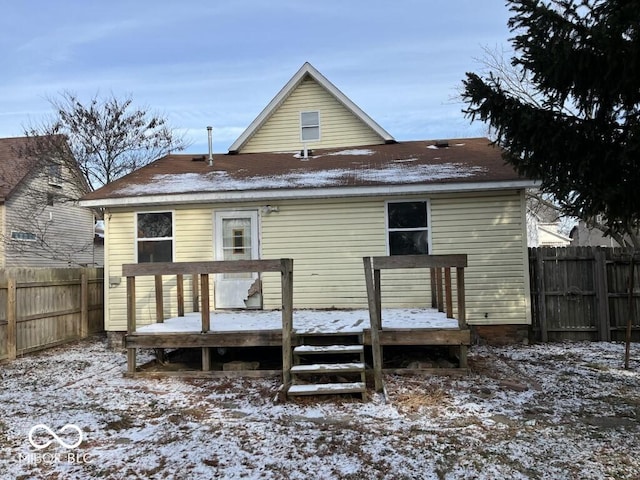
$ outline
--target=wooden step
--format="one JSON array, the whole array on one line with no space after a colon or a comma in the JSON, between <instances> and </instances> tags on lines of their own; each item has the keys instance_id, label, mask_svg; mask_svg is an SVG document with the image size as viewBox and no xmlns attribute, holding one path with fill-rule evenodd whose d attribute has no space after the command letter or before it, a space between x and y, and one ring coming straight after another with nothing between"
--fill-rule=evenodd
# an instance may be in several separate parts
<instances>
[{"instance_id":1,"label":"wooden step","mask_svg":"<svg viewBox=\"0 0 640 480\"><path fill-rule=\"evenodd\" d=\"M361 372L365 370L365 366L364 363L356 362L358 363L315 364L305 365L296 365L291 368L291 373L344 373Z\"/></svg>"},{"instance_id":2,"label":"wooden step","mask_svg":"<svg viewBox=\"0 0 640 480\"><path fill-rule=\"evenodd\" d=\"M287 393L291 396L314 395L333 394L356 393L362 393L366 391L366 385L362 382L355 382L351 383L335 383L300 385L298 384L290 386Z\"/></svg>"},{"instance_id":3,"label":"wooden step","mask_svg":"<svg viewBox=\"0 0 640 480\"><path fill-rule=\"evenodd\" d=\"M294 348L294 354L306 354L304 355L313 354L351 354L362 353L364 349L363 345L324 345L320 346L312 345L301 345Z\"/></svg>"}]
</instances>

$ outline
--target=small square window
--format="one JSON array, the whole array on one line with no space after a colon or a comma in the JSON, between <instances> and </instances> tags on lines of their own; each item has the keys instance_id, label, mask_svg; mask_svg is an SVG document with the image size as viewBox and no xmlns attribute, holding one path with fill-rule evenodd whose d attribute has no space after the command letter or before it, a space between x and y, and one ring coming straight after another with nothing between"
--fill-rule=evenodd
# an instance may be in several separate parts
<instances>
[{"instance_id":1,"label":"small square window","mask_svg":"<svg viewBox=\"0 0 640 480\"><path fill-rule=\"evenodd\" d=\"M303 142L308 141L316 141L320 139L320 128L319 111L310 111L308 112L301 112L301 139Z\"/></svg>"}]
</instances>

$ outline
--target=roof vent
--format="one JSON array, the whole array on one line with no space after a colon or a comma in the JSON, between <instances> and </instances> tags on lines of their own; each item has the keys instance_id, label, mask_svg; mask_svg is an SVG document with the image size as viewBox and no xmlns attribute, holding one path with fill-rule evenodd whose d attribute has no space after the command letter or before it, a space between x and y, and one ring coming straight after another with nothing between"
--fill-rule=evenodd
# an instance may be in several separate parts
<instances>
[{"instance_id":1,"label":"roof vent","mask_svg":"<svg viewBox=\"0 0 640 480\"><path fill-rule=\"evenodd\" d=\"M212 137L212 128L211 126L207 126L208 136L208 145L209 153L208 151L209 166L212 167L213 165L213 158Z\"/></svg>"},{"instance_id":2,"label":"roof vent","mask_svg":"<svg viewBox=\"0 0 640 480\"><path fill-rule=\"evenodd\" d=\"M448 140L438 140L433 144L438 148L447 148L449 147L449 143Z\"/></svg>"},{"instance_id":3,"label":"roof vent","mask_svg":"<svg viewBox=\"0 0 640 480\"><path fill-rule=\"evenodd\" d=\"M205 161L206 157L205 155L203 155L196 157L192 157L192 161Z\"/></svg>"}]
</instances>

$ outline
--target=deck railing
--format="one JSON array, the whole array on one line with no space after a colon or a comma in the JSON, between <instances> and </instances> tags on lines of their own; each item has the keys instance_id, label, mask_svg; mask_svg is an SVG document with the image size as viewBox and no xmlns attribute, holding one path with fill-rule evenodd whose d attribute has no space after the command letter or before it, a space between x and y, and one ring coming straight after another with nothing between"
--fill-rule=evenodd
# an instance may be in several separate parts
<instances>
[{"instance_id":1,"label":"deck railing","mask_svg":"<svg viewBox=\"0 0 640 480\"><path fill-rule=\"evenodd\" d=\"M382 353L379 333L382 329L381 270L388 269L402 269L425 268L430 269L431 293L431 304L441 312L446 312L447 318L454 318L453 309L452 268L456 268L457 317L459 329L467 329L465 306L464 277L464 269L467 265L467 255L401 255L399 256L363 257L371 330L371 337L375 387L378 392L383 389L382 376ZM461 364L465 361L461 357Z\"/></svg>"},{"instance_id":2,"label":"deck railing","mask_svg":"<svg viewBox=\"0 0 640 480\"><path fill-rule=\"evenodd\" d=\"M122 265L122 273L127 279L127 331L129 335L136 331L136 276L155 276L155 286L156 320L159 324L164 321L163 300L163 275L176 275L178 316L184 316L184 275L199 275L201 296L199 306L194 300L194 311L201 311L202 333L207 333L210 329L210 300L209 275L214 274L258 272L281 272L281 280L283 351L283 380L286 386L289 382L288 377L292 360L291 340L293 325L293 259L276 259L270 260L209 261L203 262L173 262L129 264ZM136 368L136 348L128 348L128 373L134 373ZM202 370L210 370L210 348L202 347Z\"/></svg>"}]
</instances>

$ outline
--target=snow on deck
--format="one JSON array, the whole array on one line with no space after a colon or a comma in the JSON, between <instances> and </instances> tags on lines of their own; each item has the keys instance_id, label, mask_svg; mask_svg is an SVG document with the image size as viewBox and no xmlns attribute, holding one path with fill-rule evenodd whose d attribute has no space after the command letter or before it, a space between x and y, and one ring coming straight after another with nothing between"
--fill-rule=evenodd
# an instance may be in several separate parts
<instances>
[{"instance_id":1,"label":"snow on deck","mask_svg":"<svg viewBox=\"0 0 640 480\"><path fill-rule=\"evenodd\" d=\"M294 332L299 333L358 333L370 327L368 310L294 310L293 315ZM280 310L248 310L246 311L217 311L210 314L210 332L278 330L282 328L282 315ZM445 314L433 309L383 309L382 318L383 328L404 329L458 329L457 319L448 319ZM137 327L137 333L193 333L201 331L201 313L187 313L184 317L173 317L162 322Z\"/></svg>"}]
</instances>

